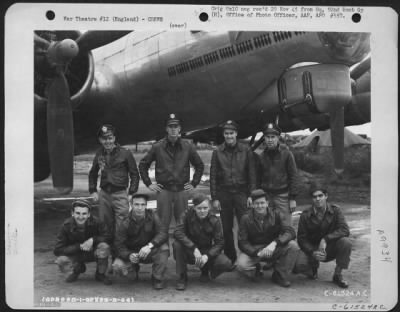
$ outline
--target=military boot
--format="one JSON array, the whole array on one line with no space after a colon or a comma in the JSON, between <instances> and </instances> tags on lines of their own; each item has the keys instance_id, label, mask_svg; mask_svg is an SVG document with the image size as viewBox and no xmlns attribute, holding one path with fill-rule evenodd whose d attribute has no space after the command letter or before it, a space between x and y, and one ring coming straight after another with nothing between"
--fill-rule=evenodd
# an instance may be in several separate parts
<instances>
[{"instance_id":1,"label":"military boot","mask_svg":"<svg viewBox=\"0 0 400 312\"><path fill-rule=\"evenodd\" d=\"M186 289L187 281L188 277L187 279L187 275L186 273L182 273L178 279L176 283L176 290L178 290L182 291Z\"/></svg>"},{"instance_id":2,"label":"military boot","mask_svg":"<svg viewBox=\"0 0 400 312\"><path fill-rule=\"evenodd\" d=\"M75 265L72 273L67 277L65 281L68 283L75 282L78 278L80 274L85 272L86 271L86 267L84 263L79 263Z\"/></svg>"},{"instance_id":3,"label":"military boot","mask_svg":"<svg viewBox=\"0 0 400 312\"><path fill-rule=\"evenodd\" d=\"M165 288L165 284L164 281L160 280L156 278L152 275L152 283L153 289L157 290L161 290L161 289Z\"/></svg>"},{"instance_id":4,"label":"military boot","mask_svg":"<svg viewBox=\"0 0 400 312\"><path fill-rule=\"evenodd\" d=\"M104 274L106 273L99 273L96 269L95 278L96 280L100 282L103 282L104 285L111 285L112 283L112 281Z\"/></svg>"},{"instance_id":5,"label":"military boot","mask_svg":"<svg viewBox=\"0 0 400 312\"><path fill-rule=\"evenodd\" d=\"M272 281L282 287L290 287L291 285L290 281L289 281L283 277L276 271L274 271L272 275Z\"/></svg>"},{"instance_id":6,"label":"military boot","mask_svg":"<svg viewBox=\"0 0 400 312\"><path fill-rule=\"evenodd\" d=\"M200 282L208 282L210 280L209 275L209 270L207 269L202 269L201 272L201 274L199 278Z\"/></svg>"},{"instance_id":7,"label":"military boot","mask_svg":"<svg viewBox=\"0 0 400 312\"><path fill-rule=\"evenodd\" d=\"M342 275L340 274L334 274L333 278L333 282L337 285L342 288L348 288L348 286L349 286L347 281L345 280L344 279Z\"/></svg>"}]
</instances>

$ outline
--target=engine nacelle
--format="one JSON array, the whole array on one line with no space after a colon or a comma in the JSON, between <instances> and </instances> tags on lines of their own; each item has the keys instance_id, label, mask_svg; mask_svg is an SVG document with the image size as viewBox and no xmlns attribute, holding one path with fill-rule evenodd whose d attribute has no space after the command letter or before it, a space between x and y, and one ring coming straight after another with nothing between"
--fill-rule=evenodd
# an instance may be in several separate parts
<instances>
[{"instance_id":1,"label":"engine nacelle","mask_svg":"<svg viewBox=\"0 0 400 312\"><path fill-rule=\"evenodd\" d=\"M66 67L64 74L70 89L71 99L71 104L73 109L77 108L89 92L94 78L94 61L92 53L89 50L88 52L80 53L71 59L71 60ZM43 103L47 102L46 85L48 79L54 75L54 68L51 63L51 55L47 55L35 50L35 67L34 76L35 74L34 85L35 103ZM78 31L58 31L52 32L38 31L39 35L48 40L56 42L60 42L65 39L72 39L71 41L75 40L82 34Z\"/></svg>"},{"instance_id":2,"label":"engine nacelle","mask_svg":"<svg viewBox=\"0 0 400 312\"><path fill-rule=\"evenodd\" d=\"M344 65L330 64L319 64L309 66L294 68L287 71L283 74L278 83L280 109L284 112L294 117L299 117L319 113L328 113L339 109L350 103L352 95L350 73L349 68Z\"/></svg>"},{"instance_id":3,"label":"engine nacelle","mask_svg":"<svg viewBox=\"0 0 400 312\"><path fill-rule=\"evenodd\" d=\"M269 86L251 103L244 108L243 114L251 114L263 112L276 116L282 114L287 115L291 118L298 117L304 117L322 113L329 113L347 105L351 101L352 95L350 74L350 70L346 65L334 64L317 64L315 65L305 66L288 69L280 78L280 79Z\"/></svg>"},{"instance_id":4,"label":"engine nacelle","mask_svg":"<svg viewBox=\"0 0 400 312\"><path fill-rule=\"evenodd\" d=\"M94 78L94 62L93 57L91 52L89 52L82 56L77 57L73 59L68 70L70 72L65 75L67 80L70 87L71 99L71 104L73 109L77 108L81 104L88 94L91 88ZM41 78L36 76L35 83L35 92L34 97L35 103L47 103L47 97L45 87L45 81L46 77L44 74Z\"/></svg>"}]
</instances>

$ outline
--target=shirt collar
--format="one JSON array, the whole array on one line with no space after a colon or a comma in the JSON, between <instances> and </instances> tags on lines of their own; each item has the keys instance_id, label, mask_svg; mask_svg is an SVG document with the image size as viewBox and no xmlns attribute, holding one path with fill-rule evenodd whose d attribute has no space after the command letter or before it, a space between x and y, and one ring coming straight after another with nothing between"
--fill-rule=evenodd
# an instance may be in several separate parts
<instances>
[{"instance_id":1,"label":"shirt collar","mask_svg":"<svg viewBox=\"0 0 400 312\"><path fill-rule=\"evenodd\" d=\"M327 212L331 214L333 214L333 209L329 203L327 203L327 205L323 213L325 214ZM317 215L316 207L313 205L312 204L311 213L312 214L315 216Z\"/></svg>"},{"instance_id":2,"label":"shirt collar","mask_svg":"<svg viewBox=\"0 0 400 312\"><path fill-rule=\"evenodd\" d=\"M75 217L71 217L70 222L71 226L71 230L73 231L79 228L79 227L76 222L74 218ZM89 217L86 221L83 227L81 228L85 228L89 225L92 225L93 221L92 217Z\"/></svg>"},{"instance_id":3,"label":"shirt collar","mask_svg":"<svg viewBox=\"0 0 400 312\"><path fill-rule=\"evenodd\" d=\"M232 148L233 150L242 151L242 149L239 144L239 142L236 142L236 143L233 147L229 147L226 143L225 141L222 145L222 151L224 151L229 148Z\"/></svg>"},{"instance_id":4,"label":"shirt collar","mask_svg":"<svg viewBox=\"0 0 400 312\"><path fill-rule=\"evenodd\" d=\"M272 208L269 206L268 205L266 213L263 218L263 219L268 218L272 215L273 211L272 213ZM250 210L251 215L254 220L259 220L261 219L257 218L257 214L255 212L253 208L251 208L251 212Z\"/></svg>"},{"instance_id":5,"label":"shirt collar","mask_svg":"<svg viewBox=\"0 0 400 312\"><path fill-rule=\"evenodd\" d=\"M166 136L165 139L166 145L172 146L172 144L170 140L169 141L168 136ZM176 146L181 146L181 138L179 137L175 143Z\"/></svg>"},{"instance_id":6,"label":"shirt collar","mask_svg":"<svg viewBox=\"0 0 400 312\"><path fill-rule=\"evenodd\" d=\"M129 219L134 221L136 223L140 222L147 219L148 217L147 209L146 208L144 217L140 219L135 216L132 209L130 212L129 213Z\"/></svg>"},{"instance_id":7,"label":"shirt collar","mask_svg":"<svg viewBox=\"0 0 400 312\"><path fill-rule=\"evenodd\" d=\"M191 208L191 211L190 220L193 221L195 220L199 222L202 222L209 219L210 215L210 210L207 216L203 219L200 219L197 215L195 210L193 209L195 208Z\"/></svg>"},{"instance_id":8,"label":"shirt collar","mask_svg":"<svg viewBox=\"0 0 400 312\"><path fill-rule=\"evenodd\" d=\"M111 150L110 155L112 155L112 154L116 153L117 150L119 150L120 146L118 143L115 143L115 145L113 149ZM105 151L104 147L102 147L102 151L104 155L107 154L106 149Z\"/></svg>"},{"instance_id":9,"label":"shirt collar","mask_svg":"<svg viewBox=\"0 0 400 312\"><path fill-rule=\"evenodd\" d=\"M280 143L278 141L278 144L276 148L272 150L269 150L266 146L264 151L267 153L276 153L281 152L282 148Z\"/></svg>"}]
</instances>

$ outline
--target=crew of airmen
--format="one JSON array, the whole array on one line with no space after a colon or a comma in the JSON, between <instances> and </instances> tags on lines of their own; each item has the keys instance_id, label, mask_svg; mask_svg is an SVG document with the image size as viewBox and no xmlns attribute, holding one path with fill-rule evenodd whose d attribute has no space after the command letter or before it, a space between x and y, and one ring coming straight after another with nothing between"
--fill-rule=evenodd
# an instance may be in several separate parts
<instances>
[{"instance_id":1,"label":"crew of airmen","mask_svg":"<svg viewBox=\"0 0 400 312\"><path fill-rule=\"evenodd\" d=\"M292 224L291 214L296 208L299 178L293 155L287 147L279 142L281 130L275 124L267 123L263 130L266 146L261 155L256 154L246 145L238 141L238 125L231 119L222 125L224 142L212 152L210 172L210 186L211 198L196 190L204 170L204 164L192 143L181 138L181 122L174 113L165 122L166 137L155 143L137 166L132 154L116 142L116 129L107 123L98 130L97 137L101 146L95 155L89 174L89 191L93 200L98 203L98 219L92 213L92 206L88 201L80 200L72 202L71 215L60 228L54 252L57 257L56 261L61 271L68 274L66 282L75 282L86 269L85 263L97 261L95 279L107 285L113 284L108 274L127 276L131 273L138 279L141 264L152 263L151 281L154 289L165 289L165 277L170 250L169 231L172 215L176 223L172 244L177 276L176 290L185 290L188 283L187 264L196 265L200 271L200 281L206 282L214 279L223 273L235 270L254 281L262 279L264 270L274 269L270 280L280 286L289 288L291 274L303 274L312 279L317 279L320 262L326 262L337 259L332 281L340 287L347 289L348 285L341 272L348 268L352 246L349 237L349 228L339 207L328 202L328 189L322 184L312 182L310 188L311 206L301 214L297 235ZM147 209L148 194L137 193L140 176L144 184L156 195L157 210ZM149 169L155 161L155 181L150 180ZM239 226L237 236L233 231L235 215ZM193 191L192 201L193 207L188 207L189 191ZM194 167L193 177L190 181L190 166ZM100 191L96 188L100 174Z\"/></svg>"}]
</instances>

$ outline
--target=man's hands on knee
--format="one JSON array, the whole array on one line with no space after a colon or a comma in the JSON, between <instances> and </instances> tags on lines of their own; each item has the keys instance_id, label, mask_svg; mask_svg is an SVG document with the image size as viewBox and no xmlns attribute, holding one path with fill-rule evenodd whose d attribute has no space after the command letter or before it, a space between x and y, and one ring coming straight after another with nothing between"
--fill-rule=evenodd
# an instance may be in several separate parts
<instances>
[{"instance_id":1,"label":"man's hands on knee","mask_svg":"<svg viewBox=\"0 0 400 312\"><path fill-rule=\"evenodd\" d=\"M140 249L138 256L139 254L139 259L146 259L148 255L149 255L151 251L152 245L149 244L144 246Z\"/></svg>"},{"instance_id":2,"label":"man's hands on knee","mask_svg":"<svg viewBox=\"0 0 400 312\"><path fill-rule=\"evenodd\" d=\"M316 251L314 251L313 254L313 258L319 261L325 261L326 259L326 253L322 252L318 250Z\"/></svg>"},{"instance_id":3,"label":"man's hands on knee","mask_svg":"<svg viewBox=\"0 0 400 312\"><path fill-rule=\"evenodd\" d=\"M277 243L274 241L267 246L259 251L257 255L258 256L261 258L271 258L276 248Z\"/></svg>"},{"instance_id":4,"label":"man's hands on knee","mask_svg":"<svg viewBox=\"0 0 400 312\"><path fill-rule=\"evenodd\" d=\"M135 264L139 263L139 254L137 253L131 253L129 256L129 260L130 262Z\"/></svg>"},{"instance_id":5,"label":"man's hands on knee","mask_svg":"<svg viewBox=\"0 0 400 312\"><path fill-rule=\"evenodd\" d=\"M326 248L327 244L324 238L320 242L318 249L319 250L317 250L313 252L313 256L316 260L321 261L325 261L326 259Z\"/></svg>"},{"instance_id":6,"label":"man's hands on knee","mask_svg":"<svg viewBox=\"0 0 400 312\"><path fill-rule=\"evenodd\" d=\"M204 266L207 262L208 260L208 256L204 254L203 256L197 247L195 249L193 254L195 258L195 265L200 268Z\"/></svg>"},{"instance_id":7,"label":"man's hands on knee","mask_svg":"<svg viewBox=\"0 0 400 312\"><path fill-rule=\"evenodd\" d=\"M80 245L80 249L84 251L91 251L93 248L93 238L90 238L81 244Z\"/></svg>"}]
</instances>

